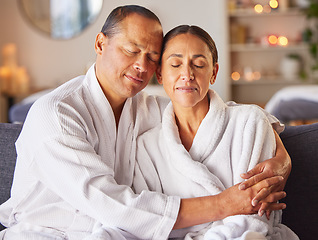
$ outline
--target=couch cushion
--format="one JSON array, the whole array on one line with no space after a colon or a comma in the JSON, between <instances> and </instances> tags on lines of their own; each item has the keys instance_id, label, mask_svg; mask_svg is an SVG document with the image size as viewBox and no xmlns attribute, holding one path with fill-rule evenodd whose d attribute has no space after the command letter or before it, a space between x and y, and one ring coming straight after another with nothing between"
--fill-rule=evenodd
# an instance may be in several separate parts
<instances>
[{"instance_id":1,"label":"couch cushion","mask_svg":"<svg viewBox=\"0 0 318 240\"><path fill-rule=\"evenodd\" d=\"M317 214L318 212L317 198L318 200L318 122L316 124L286 127L286 130L280 135L286 148L292 159L292 171L285 188L287 195L283 202L287 203L287 207L283 213L283 223L289 227L302 239L310 240L311 239L317 239L318 228L317 230L318 222Z\"/></svg>"},{"instance_id":2,"label":"couch cushion","mask_svg":"<svg viewBox=\"0 0 318 240\"><path fill-rule=\"evenodd\" d=\"M4 202L10 197L10 193L12 182L15 165L16 159L15 142L21 130L22 125L18 124L0 123L0 180L0 205ZM1 223L0 225L0 231L2 228Z\"/></svg>"}]
</instances>

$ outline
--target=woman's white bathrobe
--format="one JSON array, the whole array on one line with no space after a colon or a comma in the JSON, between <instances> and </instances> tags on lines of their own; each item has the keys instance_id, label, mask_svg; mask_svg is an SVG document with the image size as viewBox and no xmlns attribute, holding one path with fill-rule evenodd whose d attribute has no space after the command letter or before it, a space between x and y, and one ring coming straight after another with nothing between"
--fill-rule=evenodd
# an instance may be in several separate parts
<instances>
[{"instance_id":1,"label":"woman's white bathrobe","mask_svg":"<svg viewBox=\"0 0 318 240\"><path fill-rule=\"evenodd\" d=\"M200 126L195 137L190 152L186 151L180 140L172 104L168 105L163 115L162 124L140 136L137 141L136 163L134 185L136 192L147 190L162 192L168 195L174 195L186 198L218 194L225 189L241 182L240 174L252 169L256 164L273 156L275 152L275 137L270 124L264 113L257 106L245 105L227 106L214 91L210 89L210 109ZM281 217L281 212L277 211L271 215L270 221L267 221L265 216L261 217L257 215L245 216L241 215L228 217L224 220L172 232L170 237L182 237L186 235L186 239L211 239L215 240L232 239L266 239L279 239L292 240L298 238L290 229L280 223Z\"/></svg>"}]
</instances>

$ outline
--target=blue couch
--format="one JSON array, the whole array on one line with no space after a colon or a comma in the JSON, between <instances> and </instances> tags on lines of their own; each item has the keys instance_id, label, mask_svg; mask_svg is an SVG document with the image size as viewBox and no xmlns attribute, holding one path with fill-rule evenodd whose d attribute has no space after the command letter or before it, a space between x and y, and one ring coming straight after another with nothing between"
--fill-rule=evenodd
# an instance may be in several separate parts
<instances>
[{"instance_id":1,"label":"blue couch","mask_svg":"<svg viewBox=\"0 0 318 240\"><path fill-rule=\"evenodd\" d=\"M284 210L283 217L283 223L293 229L302 240L312 240L317 239L318 227L318 175L318 123L314 124L298 126L288 126L284 132L280 135L286 148L292 159L293 168L285 189L287 193L287 197L283 200L287 205L287 209ZM0 204L9 199L16 157L16 153L14 144L21 130L22 125L5 123L0 123ZM0 224L0 229L4 228Z\"/></svg>"}]
</instances>

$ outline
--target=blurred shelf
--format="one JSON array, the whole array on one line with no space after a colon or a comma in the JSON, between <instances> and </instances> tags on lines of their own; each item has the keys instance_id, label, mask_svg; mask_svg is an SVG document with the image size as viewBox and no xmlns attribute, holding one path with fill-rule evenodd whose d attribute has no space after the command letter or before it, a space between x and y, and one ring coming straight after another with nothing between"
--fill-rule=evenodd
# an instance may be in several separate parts
<instances>
[{"instance_id":1,"label":"blurred shelf","mask_svg":"<svg viewBox=\"0 0 318 240\"><path fill-rule=\"evenodd\" d=\"M253 85L257 86L258 85L292 85L299 84L303 85L305 84L309 84L311 83L307 80L299 79L288 80L281 77L271 77L269 78L262 78L258 80L249 81L244 79L241 79L237 81L231 80L231 84L235 86Z\"/></svg>"},{"instance_id":2,"label":"blurred shelf","mask_svg":"<svg viewBox=\"0 0 318 240\"><path fill-rule=\"evenodd\" d=\"M309 48L307 43L301 42L303 43L290 43L286 46L282 46L274 45L276 46L267 45L263 45L254 43L246 44L231 44L230 46L230 50L233 52L243 52L262 51L287 51L292 50L290 51L299 50L306 50Z\"/></svg>"},{"instance_id":3,"label":"blurred shelf","mask_svg":"<svg viewBox=\"0 0 318 240\"><path fill-rule=\"evenodd\" d=\"M298 8L290 8L282 10L283 9L270 10L272 11L268 13L264 12L260 13L256 13L253 8L250 8L246 9L237 9L233 11L229 12L229 16L233 18L238 17L267 17L280 16L278 17L285 16L303 16L304 14L303 10L302 10Z\"/></svg>"}]
</instances>

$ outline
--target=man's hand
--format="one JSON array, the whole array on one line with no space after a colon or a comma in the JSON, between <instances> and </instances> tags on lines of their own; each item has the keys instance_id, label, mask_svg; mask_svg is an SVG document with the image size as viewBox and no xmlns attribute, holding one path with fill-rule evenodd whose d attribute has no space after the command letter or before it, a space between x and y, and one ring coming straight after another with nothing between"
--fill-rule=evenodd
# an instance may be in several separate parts
<instances>
[{"instance_id":1,"label":"man's hand","mask_svg":"<svg viewBox=\"0 0 318 240\"><path fill-rule=\"evenodd\" d=\"M283 177L279 176L275 176L261 181L245 190L239 190L239 184L233 186L225 190L219 194L219 200L221 204L222 209L224 209L223 218L229 216L241 214L246 215L260 213L261 205L262 207L262 202L258 203L254 205L251 204L256 194L263 190L261 189L266 189L273 185L278 184L283 181ZM272 208L277 209L281 209L285 207L285 204L276 202L286 196L286 192L280 191L269 194L265 199L261 200L271 202Z\"/></svg>"},{"instance_id":2,"label":"man's hand","mask_svg":"<svg viewBox=\"0 0 318 240\"><path fill-rule=\"evenodd\" d=\"M274 184L269 187L261 189L253 199L252 201L252 205L255 206L262 201L262 205L259 210L259 215L266 211L267 217L272 210L277 210L276 205L272 205L271 202L266 202L270 200L270 193L279 192L283 190L291 170L291 160L281 140L276 132L274 130L276 141L277 147L276 152L276 156L272 158L258 164L253 169L246 173L241 174L242 179L247 179L246 181L240 184L239 189L243 190L249 188L254 185L263 180L275 176L281 176L284 178L283 181Z\"/></svg>"}]
</instances>

